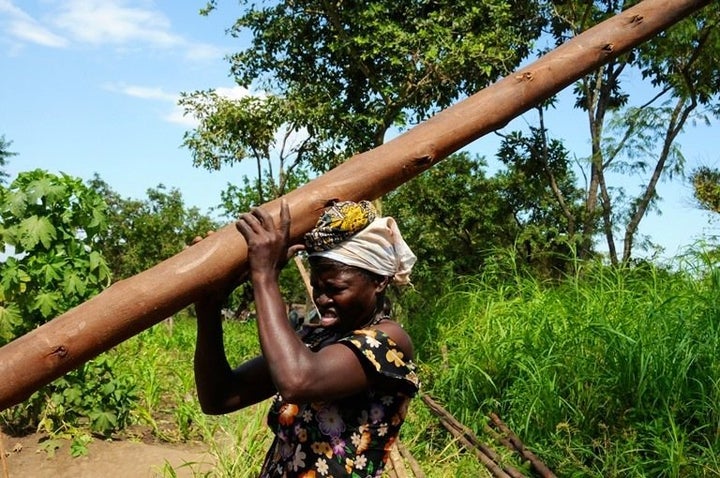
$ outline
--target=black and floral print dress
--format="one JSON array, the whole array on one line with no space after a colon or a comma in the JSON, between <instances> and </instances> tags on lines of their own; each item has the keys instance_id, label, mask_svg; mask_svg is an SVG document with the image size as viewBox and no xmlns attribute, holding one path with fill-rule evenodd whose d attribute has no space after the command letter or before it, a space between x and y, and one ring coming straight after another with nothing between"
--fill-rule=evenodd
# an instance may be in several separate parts
<instances>
[{"instance_id":1,"label":"black and floral print dress","mask_svg":"<svg viewBox=\"0 0 720 478\"><path fill-rule=\"evenodd\" d=\"M414 364L410 360L406 360L394 341L381 331L373 329L361 329L337 341L352 348L369 374L378 374L391 386L381 389L369 389L355 395L332 401L297 404L286 402L277 394L274 398L268 416L268 424L275 434L275 439L266 457L260 478L292 477L307 478L380 477L406 415L410 399L417 393L419 386Z\"/></svg>"}]
</instances>

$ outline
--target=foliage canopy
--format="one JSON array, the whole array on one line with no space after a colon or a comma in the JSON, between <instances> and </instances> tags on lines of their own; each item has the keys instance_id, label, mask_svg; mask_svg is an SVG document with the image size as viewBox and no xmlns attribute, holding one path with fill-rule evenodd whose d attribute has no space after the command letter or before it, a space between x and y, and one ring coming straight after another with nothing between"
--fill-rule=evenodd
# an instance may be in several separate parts
<instances>
[{"instance_id":1,"label":"foliage canopy","mask_svg":"<svg viewBox=\"0 0 720 478\"><path fill-rule=\"evenodd\" d=\"M475 92L515 68L528 54L542 22L539 2L494 0L479 3L466 1L456 2L395 1L387 0L366 3L310 1L282 1L271 4L241 2L246 8L229 31L236 36L251 32L251 47L230 56L231 70L238 84L277 96L292 106L294 125L303 128L324 147L315 151L311 160L316 170L321 172L350 156L382 144L389 129L421 121L437 110L448 106L461 97ZM209 13L217 3L211 0L204 12Z\"/></svg>"},{"instance_id":2,"label":"foliage canopy","mask_svg":"<svg viewBox=\"0 0 720 478\"><path fill-rule=\"evenodd\" d=\"M11 253L0 265L2 276L0 284L0 339L5 343L88 299L102 290L110 282L110 269L93 242L105 226L105 204L97 193L84 185L81 180L66 175L56 176L41 170L20 173L8 188L0 188L0 235L2 252Z\"/></svg>"},{"instance_id":3,"label":"foliage canopy","mask_svg":"<svg viewBox=\"0 0 720 478\"><path fill-rule=\"evenodd\" d=\"M202 236L218 228L217 223L194 207L190 208L185 207L180 191L174 188L167 190L162 184L147 191L147 199L142 200L123 198L96 175L88 184L97 191L107 204L107 227L96 236L96 246L108 262L115 280L126 278L139 273L178 253L191 244L195 236Z\"/></svg>"}]
</instances>

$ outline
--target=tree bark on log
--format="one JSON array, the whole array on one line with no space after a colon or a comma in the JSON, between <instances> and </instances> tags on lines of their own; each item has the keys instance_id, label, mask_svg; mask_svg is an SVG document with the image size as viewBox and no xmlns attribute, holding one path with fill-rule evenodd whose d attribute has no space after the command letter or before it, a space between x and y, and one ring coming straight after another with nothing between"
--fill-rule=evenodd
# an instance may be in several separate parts
<instances>
[{"instance_id":1,"label":"tree bark on log","mask_svg":"<svg viewBox=\"0 0 720 478\"><path fill-rule=\"evenodd\" d=\"M483 135L502 127L511 120L564 88L584 75L707 5L712 0L646 0L575 37L524 68L441 112L398 137L374 149L354 156L336 168L286 195L292 216L291 239L297 241L313 226L327 201L334 198L348 200L375 199L396 188ZM0 411L21 402L39 388L94 357L155 324L192 303L206 291L229 280L246 267L247 247L234 225L228 225L194 246L139 274L114 284L96 296L27 334L0 348ZM274 218L279 218L279 200L262 205Z\"/></svg>"}]
</instances>

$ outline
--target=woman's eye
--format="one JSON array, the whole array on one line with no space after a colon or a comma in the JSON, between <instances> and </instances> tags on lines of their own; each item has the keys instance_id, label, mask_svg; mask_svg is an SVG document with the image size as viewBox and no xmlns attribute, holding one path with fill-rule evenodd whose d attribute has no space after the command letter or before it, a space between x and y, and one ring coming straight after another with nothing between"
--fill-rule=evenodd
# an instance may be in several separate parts
<instances>
[{"instance_id":1,"label":"woman's eye","mask_svg":"<svg viewBox=\"0 0 720 478\"><path fill-rule=\"evenodd\" d=\"M346 289L343 287L330 287L327 289L327 293L330 295L336 295L344 291Z\"/></svg>"}]
</instances>

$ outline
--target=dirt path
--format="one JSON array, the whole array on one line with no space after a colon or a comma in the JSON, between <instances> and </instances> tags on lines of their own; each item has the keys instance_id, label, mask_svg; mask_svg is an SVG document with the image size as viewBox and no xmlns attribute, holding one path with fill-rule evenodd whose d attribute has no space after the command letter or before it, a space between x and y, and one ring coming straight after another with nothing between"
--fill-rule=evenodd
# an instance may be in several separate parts
<instances>
[{"instance_id":1,"label":"dirt path","mask_svg":"<svg viewBox=\"0 0 720 478\"><path fill-rule=\"evenodd\" d=\"M6 456L4 463L7 468L7 474L0 463L0 478L113 478L117 477L140 478L153 478L173 475L163 473L163 468L168 464L174 468L177 477L203 476L200 472L211 470L213 459L202 444L183 444L179 445L135 442L131 441L103 441L95 438L88 446L88 454L74 459L70 453L70 443L66 441L59 442L59 448L52 454L48 454L43 448L43 436L36 434L18 438L2 435L2 446Z\"/></svg>"}]
</instances>

